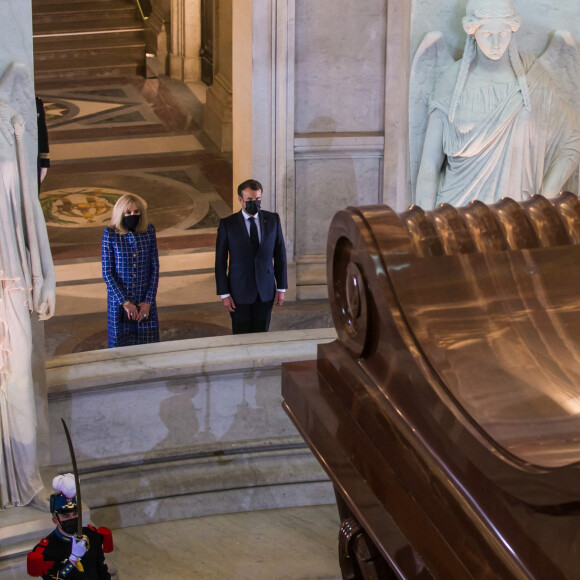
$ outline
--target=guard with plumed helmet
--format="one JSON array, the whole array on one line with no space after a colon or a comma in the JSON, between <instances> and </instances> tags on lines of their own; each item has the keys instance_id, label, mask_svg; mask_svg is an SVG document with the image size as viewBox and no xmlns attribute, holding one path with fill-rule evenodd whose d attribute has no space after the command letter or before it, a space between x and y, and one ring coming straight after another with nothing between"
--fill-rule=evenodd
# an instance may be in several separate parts
<instances>
[{"instance_id":1,"label":"guard with plumed helmet","mask_svg":"<svg viewBox=\"0 0 580 580\"><path fill-rule=\"evenodd\" d=\"M112 531L104 527L96 528L91 525L84 527L78 523L81 507L77 505L77 495L74 474L68 473L54 478L52 485L56 492L50 496L50 510L52 514L52 520L56 527L54 531L40 541L27 557L27 571L31 577L41 577L45 580L74 580L78 579L89 580L111 580L104 554L113 551Z\"/></svg>"}]
</instances>

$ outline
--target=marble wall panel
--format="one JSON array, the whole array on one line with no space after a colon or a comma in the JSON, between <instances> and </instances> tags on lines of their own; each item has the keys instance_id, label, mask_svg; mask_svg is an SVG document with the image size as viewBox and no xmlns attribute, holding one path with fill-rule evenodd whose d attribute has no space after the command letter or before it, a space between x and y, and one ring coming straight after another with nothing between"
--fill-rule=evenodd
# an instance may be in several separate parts
<instances>
[{"instance_id":1,"label":"marble wall panel","mask_svg":"<svg viewBox=\"0 0 580 580\"><path fill-rule=\"evenodd\" d=\"M366 0L360 3L349 0L296 0L296 49L295 54L296 92L296 133L382 131L384 124L385 59L386 49L386 0Z\"/></svg>"},{"instance_id":2,"label":"marble wall panel","mask_svg":"<svg viewBox=\"0 0 580 580\"><path fill-rule=\"evenodd\" d=\"M566 0L556 3L549 0L514 0L515 4L522 16L522 25L516 36L520 50L536 55L541 53L547 45L550 32L559 29L572 31L577 43L580 43L580 3L575 0ZM436 0L413 0L412 7L411 48L411 60L426 31L439 30L444 32L457 60L462 56L465 39L465 35L461 23L461 19L465 14L466 0L447 0L443 2Z\"/></svg>"},{"instance_id":3,"label":"marble wall panel","mask_svg":"<svg viewBox=\"0 0 580 580\"><path fill-rule=\"evenodd\" d=\"M79 460L104 459L133 454L149 457L179 449L215 443L229 443L295 435L295 430L281 406L280 393L281 388L280 369L266 371L252 371L211 376L198 376L177 381L161 381L146 386L101 390L74 397L61 397L51 401L52 460L59 464L67 461L67 450L61 436L60 417L68 417L73 430L77 433L75 446Z\"/></svg>"},{"instance_id":4,"label":"marble wall panel","mask_svg":"<svg viewBox=\"0 0 580 580\"><path fill-rule=\"evenodd\" d=\"M296 162L296 253L298 257L314 254L326 255L326 247L329 225L334 214L348 206L364 205L380 203L382 163L380 158L358 158L303 159Z\"/></svg>"}]
</instances>

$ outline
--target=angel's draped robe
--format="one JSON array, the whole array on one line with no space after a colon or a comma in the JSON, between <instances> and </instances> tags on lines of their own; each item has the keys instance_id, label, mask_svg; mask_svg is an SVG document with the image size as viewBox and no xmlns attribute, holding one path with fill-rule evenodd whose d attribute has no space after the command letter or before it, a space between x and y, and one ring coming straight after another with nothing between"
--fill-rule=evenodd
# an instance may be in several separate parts
<instances>
[{"instance_id":1,"label":"angel's draped robe","mask_svg":"<svg viewBox=\"0 0 580 580\"><path fill-rule=\"evenodd\" d=\"M40 261L38 243L26 226L30 204L23 203L24 192L21 185L16 153L15 140L10 122L13 112L5 103L0 101L0 431L2 448L0 454L0 509L11 506L28 504L43 487L38 471L36 456L36 416L32 375L32 342L30 313L33 308L33 292L38 292L42 284L42 276L32 270L31 263Z\"/></svg>"},{"instance_id":2,"label":"angel's draped robe","mask_svg":"<svg viewBox=\"0 0 580 580\"><path fill-rule=\"evenodd\" d=\"M515 79L512 83L492 85L470 89L468 84L461 96L453 124L449 120L448 115L454 82L438 83L429 103L429 114L441 114L443 121L443 151L447 157L436 200L437 204L445 202L455 206L460 206L476 199L488 204L493 203L506 196L518 201L523 200L534 194L540 193L544 177L557 162L567 159L570 169L568 177L580 160L580 131L568 109L561 100L549 74L539 61L528 55L521 53L530 94L531 112L525 109L519 85ZM461 61L454 64L456 80Z\"/></svg>"}]
</instances>

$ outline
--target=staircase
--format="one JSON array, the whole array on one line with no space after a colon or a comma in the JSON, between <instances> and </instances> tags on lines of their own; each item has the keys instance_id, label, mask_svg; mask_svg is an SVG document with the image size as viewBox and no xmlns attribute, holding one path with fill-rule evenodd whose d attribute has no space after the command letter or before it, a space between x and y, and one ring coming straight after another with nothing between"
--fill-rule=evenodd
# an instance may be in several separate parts
<instances>
[{"instance_id":1,"label":"staircase","mask_svg":"<svg viewBox=\"0 0 580 580\"><path fill-rule=\"evenodd\" d=\"M84 80L90 78L135 75L143 75L145 70L145 35L143 23L134 0L32 0L35 79L37 85L52 81L73 80Z\"/></svg>"}]
</instances>

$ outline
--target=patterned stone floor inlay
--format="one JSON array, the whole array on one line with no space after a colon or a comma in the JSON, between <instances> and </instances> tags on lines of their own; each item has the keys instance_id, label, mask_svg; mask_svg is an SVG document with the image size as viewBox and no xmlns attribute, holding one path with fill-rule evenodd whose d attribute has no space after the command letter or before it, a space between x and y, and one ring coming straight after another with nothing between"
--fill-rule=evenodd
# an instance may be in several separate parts
<instances>
[{"instance_id":1,"label":"patterned stone floor inlay","mask_svg":"<svg viewBox=\"0 0 580 580\"><path fill-rule=\"evenodd\" d=\"M40 198L55 259L92 259L99 253L102 230L109 222L113 205L122 193L135 193L144 198L149 206L149 219L156 227L159 239L164 237L163 252L171 248L190 249L213 242L219 219L232 212L226 200L231 199L231 155L218 152L199 127L201 120L201 106L197 96L172 82L129 77L124 79L104 79L86 86L65 86L51 89L40 95L44 100L48 121L52 163L47 177L42 184ZM183 237L190 241L185 244L179 240Z\"/></svg>"},{"instance_id":2,"label":"patterned stone floor inlay","mask_svg":"<svg viewBox=\"0 0 580 580\"><path fill-rule=\"evenodd\" d=\"M95 244L99 251L102 230L110 221L112 209L117 199L125 193L137 194L147 202L149 221L155 225L158 238L191 236L201 233L215 233L220 218L229 215L231 210L197 167L183 167L169 170L152 168L148 171L130 170L56 175L50 172L40 196L40 200L48 227L52 248L66 244L76 247L80 244Z\"/></svg>"},{"instance_id":3,"label":"patterned stone floor inlay","mask_svg":"<svg viewBox=\"0 0 580 580\"><path fill-rule=\"evenodd\" d=\"M104 188L77 188L72 187L40 193L40 201L47 226L72 228L85 227L103 227L110 222L113 208L117 200L127 192Z\"/></svg>"},{"instance_id":4,"label":"patterned stone floor inlay","mask_svg":"<svg viewBox=\"0 0 580 580\"><path fill-rule=\"evenodd\" d=\"M146 100L132 84L127 83L118 88L112 89L90 89L76 88L57 91L51 91L42 95L44 103L47 122L49 130L57 128L68 130L81 127L88 127L94 124L115 126L139 123L159 123L159 119L151 109Z\"/></svg>"},{"instance_id":5,"label":"patterned stone floor inlay","mask_svg":"<svg viewBox=\"0 0 580 580\"><path fill-rule=\"evenodd\" d=\"M49 100L44 102L45 115L47 126L54 126L56 122L66 119L74 118L78 115L79 111L78 107L69 102L62 101L51 101Z\"/></svg>"}]
</instances>

